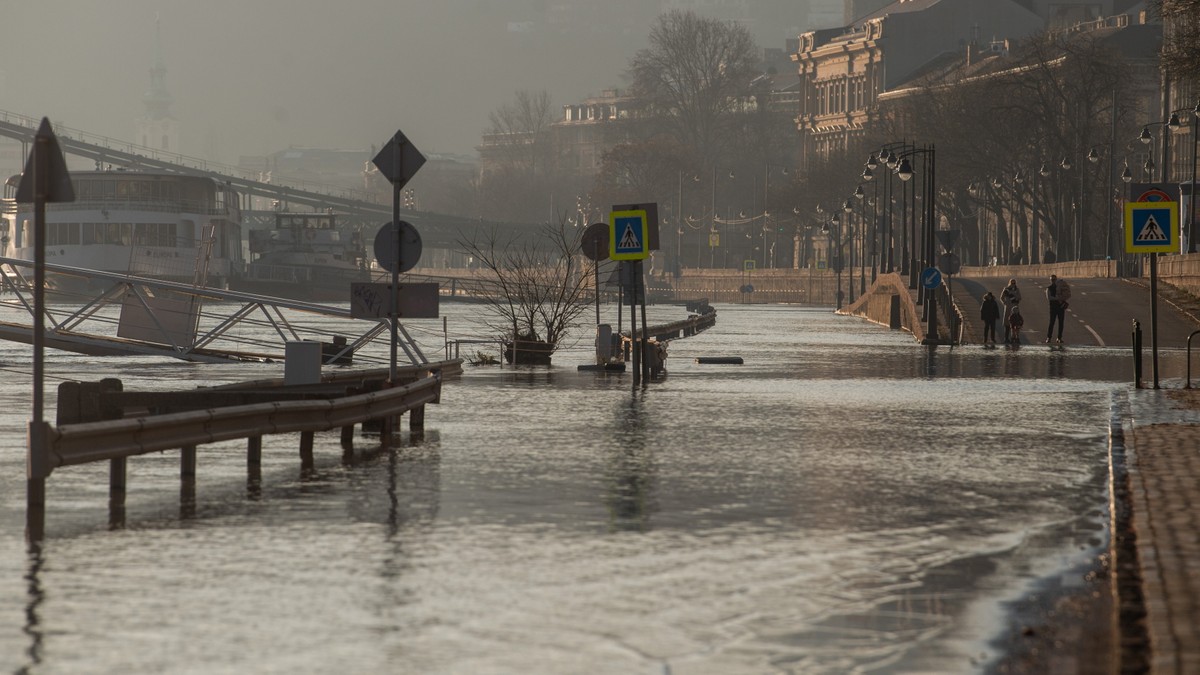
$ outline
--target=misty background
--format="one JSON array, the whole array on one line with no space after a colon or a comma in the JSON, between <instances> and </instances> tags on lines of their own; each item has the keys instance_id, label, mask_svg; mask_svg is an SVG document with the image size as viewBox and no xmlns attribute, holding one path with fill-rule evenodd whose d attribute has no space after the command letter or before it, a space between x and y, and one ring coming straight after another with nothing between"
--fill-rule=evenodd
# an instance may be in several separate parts
<instances>
[{"instance_id":1,"label":"misty background","mask_svg":"<svg viewBox=\"0 0 1200 675\"><path fill-rule=\"evenodd\" d=\"M290 147L368 150L383 143L399 128L425 153L474 154L489 114L520 89L548 91L556 107L625 83L622 75L633 53L645 46L650 23L661 10L675 6L719 13L721 3L644 0L359 0L337 3L326 0L119 0L48 0L34 3L6 0L0 40L0 110L51 119L55 124L133 142L156 54L156 24L182 153L232 165L243 155L263 155ZM804 28L808 3L760 0L752 30L761 46L778 48Z\"/></svg>"}]
</instances>

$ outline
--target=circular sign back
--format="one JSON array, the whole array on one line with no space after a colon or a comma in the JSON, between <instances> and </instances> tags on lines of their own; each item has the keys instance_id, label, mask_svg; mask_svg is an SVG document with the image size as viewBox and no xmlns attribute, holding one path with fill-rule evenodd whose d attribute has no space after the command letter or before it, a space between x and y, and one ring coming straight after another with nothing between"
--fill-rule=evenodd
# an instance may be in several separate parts
<instances>
[{"instance_id":1,"label":"circular sign back","mask_svg":"<svg viewBox=\"0 0 1200 675\"><path fill-rule=\"evenodd\" d=\"M374 254L379 266L390 272L403 273L415 267L420 258L422 250L421 238L415 227L405 221L393 221L382 225L374 240Z\"/></svg>"},{"instance_id":2,"label":"circular sign back","mask_svg":"<svg viewBox=\"0 0 1200 675\"><path fill-rule=\"evenodd\" d=\"M938 268L944 273L950 275L957 275L961 269L961 262L959 257L954 253L944 253L939 257L938 264Z\"/></svg>"},{"instance_id":3,"label":"circular sign back","mask_svg":"<svg viewBox=\"0 0 1200 675\"><path fill-rule=\"evenodd\" d=\"M593 223L586 228L581 239L581 246L583 254L591 260L598 262L609 258L609 225L605 223Z\"/></svg>"}]
</instances>

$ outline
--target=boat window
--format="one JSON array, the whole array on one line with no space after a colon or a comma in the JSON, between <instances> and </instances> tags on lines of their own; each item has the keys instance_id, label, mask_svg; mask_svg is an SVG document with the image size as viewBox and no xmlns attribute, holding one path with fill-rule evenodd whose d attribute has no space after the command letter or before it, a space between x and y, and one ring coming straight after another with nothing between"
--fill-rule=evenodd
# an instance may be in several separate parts
<instances>
[{"instance_id":1,"label":"boat window","mask_svg":"<svg viewBox=\"0 0 1200 675\"><path fill-rule=\"evenodd\" d=\"M48 223L46 229L46 245L50 246L75 245L79 244L80 236L80 223Z\"/></svg>"}]
</instances>

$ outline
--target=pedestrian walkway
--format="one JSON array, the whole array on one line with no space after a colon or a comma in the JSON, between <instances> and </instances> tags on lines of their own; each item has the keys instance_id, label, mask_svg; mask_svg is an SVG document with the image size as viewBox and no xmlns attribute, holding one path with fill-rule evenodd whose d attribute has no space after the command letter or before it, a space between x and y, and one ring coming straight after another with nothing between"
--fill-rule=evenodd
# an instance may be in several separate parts
<instances>
[{"instance_id":1,"label":"pedestrian walkway","mask_svg":"<svg viewBox=\"0 0 1200 675\"><path fill-rule=\"evenodd\" d=\"M1130 418L1125 425L1131 527L1135 537L1142 596L1149 673L1200 674L1200 391L1179 389L1141 390L1130 393ZM1123 638L1129 637L1123 626Z\"/></svg>"}]
</instances>

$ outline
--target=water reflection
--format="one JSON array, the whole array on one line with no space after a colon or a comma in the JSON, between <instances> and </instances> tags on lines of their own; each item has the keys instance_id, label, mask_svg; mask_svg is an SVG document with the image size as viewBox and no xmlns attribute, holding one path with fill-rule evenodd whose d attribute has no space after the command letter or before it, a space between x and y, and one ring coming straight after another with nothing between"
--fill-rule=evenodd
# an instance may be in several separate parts
<instances>
[{"instance_id":1,"label":"water reflection","mask_svg":"<svg viewBox=\"0 0 1200 675\"><path fill-rule=\"evenodd\" d=\"M28 639L28 645L26 649L27 663L17 669L16 673L23 675L31 673L42 663L44 635L40 618L40 607L46 600L40 576L45 560L42 546L37 543L29 543L27 551L27 563L25 576L26 586L25 622L22 630Z\"/></svg>"},{"instance_id":2,"label":"water reflection","mask_svg":"<svg viewBox=\"0 0 1200 675\"><path fill-rule=\"evenodd\" d=\"M616 435L615 443L611 444L605 478L608 488L605 501L609 510L612 530L644 531L650 528L650 516L655 510L656 469L652 449L647 445L646 412L642 401L648 392L635 390L631 398L616 406L614 428Z\"/></svg>"}]
</instances>

